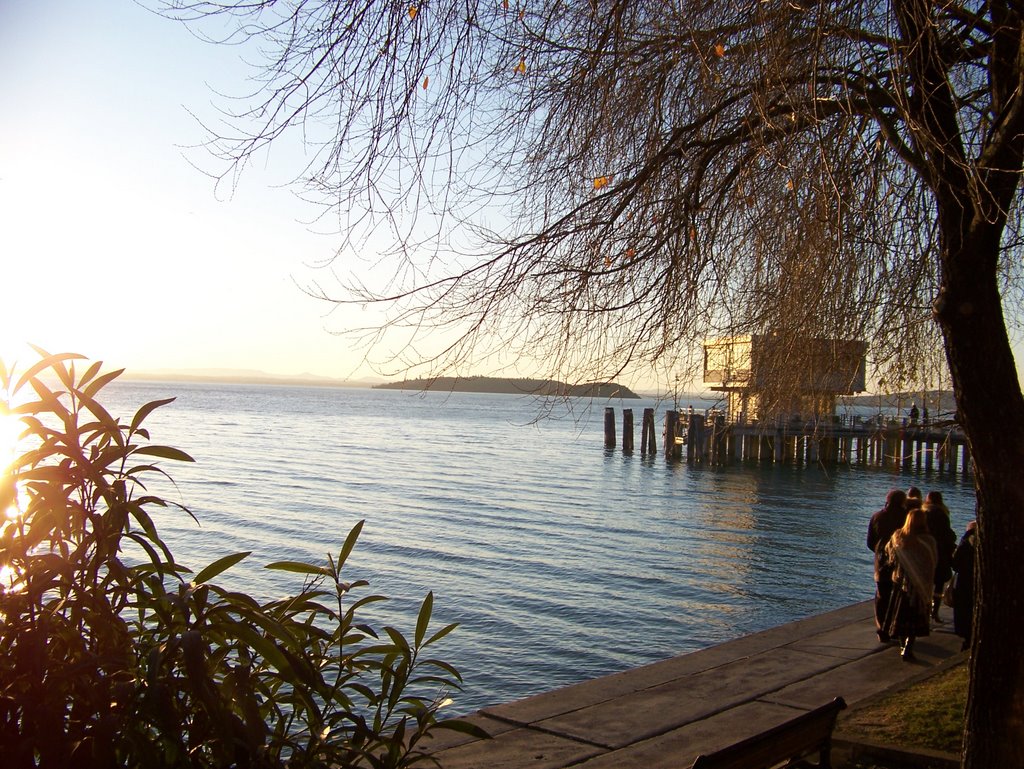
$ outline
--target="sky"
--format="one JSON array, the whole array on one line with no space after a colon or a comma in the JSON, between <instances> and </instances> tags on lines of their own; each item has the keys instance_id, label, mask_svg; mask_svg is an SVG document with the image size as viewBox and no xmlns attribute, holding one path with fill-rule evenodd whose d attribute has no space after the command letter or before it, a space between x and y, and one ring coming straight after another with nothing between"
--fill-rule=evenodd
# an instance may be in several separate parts
<instances>
[{"instance_id":1,"label":"sky","mask_svg":"<svg viewBox=\"0 0 1024 769\"><path fill-rule=\"evenodd\" d=\"M32 360L24 345L29 341L51 352L74 352L137 372L173 369L257 370L286 376L312 375L351 379L376 376L355 339L335 332L373 324L369 311L335 306L309 296L301 289L317 281L331 287L333 278L317 267L330 259L337 241L323 225L309 222L316 213L287 186L304 164L293 148L276 145L264 166L248 170L237 189L218 188L206 172L218 167L201 145L208 135L200 122L216 123L224 94L243 94L250 73L237 48L205 43L180 24L160 17L131 0L0 0L0 206L0 359ZM657 387L650 382L625 381L634 387ZM1018 371L1024 357L1017 339Z\"/></svg>"},{"instance_id":2,"label":"sky","mask_svg":"<svg viewBox=\"0 0 1024 769\"><path fill-rule=\"evenodd\" d=\"M236 49L204 43L179 24L159 17L130 0L0 0L0 97L4 106L0 137L0 356L31 360L22 344L29 341L51 352L74 352L134 371L173 369L245 369L285 375L310 374L341 378L373 376L354 341L330 332L367 322L356 309L351 316L305 294L301 287L326 277L316 266L333 254L334 239L308 222L315 214L286 184L301 168L298 159L281 158L246 175L236 190L219 189L205 172L216 167L201 145L206 135L198 121L217 119L218 92L237 94L245 89L248 72Z\"/></svg>"}]
</instances>

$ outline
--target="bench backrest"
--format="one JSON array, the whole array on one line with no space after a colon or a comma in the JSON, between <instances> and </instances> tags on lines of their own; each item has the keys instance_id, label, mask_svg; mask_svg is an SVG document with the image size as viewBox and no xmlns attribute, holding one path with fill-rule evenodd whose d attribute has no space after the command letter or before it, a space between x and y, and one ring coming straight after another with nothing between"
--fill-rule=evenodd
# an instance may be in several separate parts
<instances>
[{"instance_id":1,"label":"bench backrest","mask_svg":"<svg viewBox=\"0 0 1024 769\"><path fill-rule=\"evenodd\" d=\"M831 702L795 717L768 730L711 753L698 756L690 769L767 769L784 761L806 755L816 749L824 749L823 758L827 766L829 744L839 711L847 706L840 696Z\"/></svg>"}]
</instances>

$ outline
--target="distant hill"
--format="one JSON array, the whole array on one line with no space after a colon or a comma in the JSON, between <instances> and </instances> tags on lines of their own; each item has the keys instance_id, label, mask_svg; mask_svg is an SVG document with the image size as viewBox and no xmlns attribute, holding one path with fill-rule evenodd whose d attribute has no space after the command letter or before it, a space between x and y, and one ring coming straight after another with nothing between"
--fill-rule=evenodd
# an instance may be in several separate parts
<instances>
[{"instance_id":1,"label":"distant hill","mask_svg":"<svg viewBox=\"0 0 1024 769\"><path fill-rule=\"evenodd\" d=\"M614 383L596 383L573 385L549 379L514 379L477 376L478 377L443 377L408 380L374 385L374 389L392 389L426 391L465 392L476 392L544 396L567 396L576 397L637 399L641 397L625 386Z\"/></svg>"}]
</instances>

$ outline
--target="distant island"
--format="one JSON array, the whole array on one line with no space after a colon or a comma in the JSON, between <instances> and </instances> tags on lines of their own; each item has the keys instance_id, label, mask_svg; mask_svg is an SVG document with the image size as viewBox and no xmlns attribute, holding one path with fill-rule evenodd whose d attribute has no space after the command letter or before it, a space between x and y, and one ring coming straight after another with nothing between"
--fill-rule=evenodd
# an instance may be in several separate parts
<instances>
[{"instance_id":1,"label":"distant island","mask_svg":"<svg viewBox=\"0 0 1024 769\"><path fill-rule=\"evenodd\" d=\"M639 399L638 395L625 386L614 383L593 383L574 385L548 379L516 379L475 376L473 377L447 377L425 378L372 385L374 389L395 389L402 390L493 393L540 396Z\"/></svg>"}]
</instances>

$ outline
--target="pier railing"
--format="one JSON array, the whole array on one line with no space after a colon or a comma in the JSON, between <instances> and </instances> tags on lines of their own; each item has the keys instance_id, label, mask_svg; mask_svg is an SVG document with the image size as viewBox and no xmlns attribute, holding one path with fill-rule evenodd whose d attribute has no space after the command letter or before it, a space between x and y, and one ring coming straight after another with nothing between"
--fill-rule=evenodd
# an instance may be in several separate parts
<instances>
[{"instance_id":1,"label":"pier railing","mask_svg":"<svg viewBox=\"0 0 1024 769\"><path fill-rule=\"evenodd\" d=\"M667 410L664 415L661 445L666 459L700 465L722 465L745 461L766 461L797 464L851 464L955 473L970 472L970 454L963 430L952 420L932 420L927 423L879 416L837 415L817 418L781 417L769 422L748 419L742 414L730 420L725 413L713 409L705 412ZM654 455L658 452L654 408L645 408L642 419L641 454ZM622 451L631 454L634 450L632 409L622 409ZM605 412L605 447L613 450L617 446L615 409L609 406Z\"/></svg>"}]
</instances>

